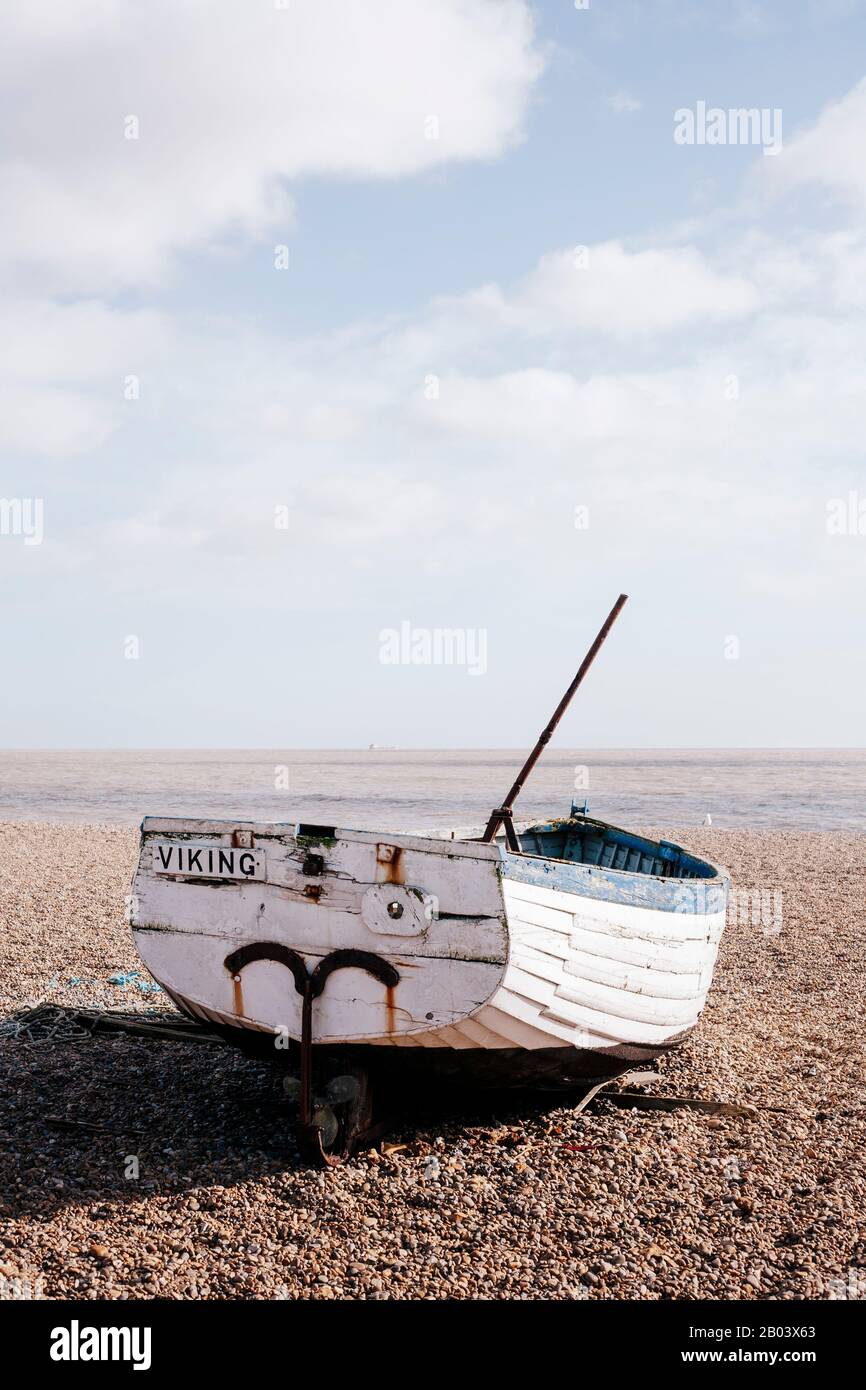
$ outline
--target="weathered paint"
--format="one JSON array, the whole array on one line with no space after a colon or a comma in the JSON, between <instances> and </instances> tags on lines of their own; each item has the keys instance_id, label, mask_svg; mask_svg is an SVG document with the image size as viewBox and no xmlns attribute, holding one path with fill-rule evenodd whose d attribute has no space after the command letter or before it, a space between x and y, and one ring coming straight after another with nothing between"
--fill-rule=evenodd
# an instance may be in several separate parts
<instances>
[{"instance_id":1,"label":"weathered paint","mask_svg":"<svg viewBox=\"0 0 866 1390\"><path fill-rule=\"evenodd\" d=\"M558 861L587 863L600 867L665 877L692 878L714 878L719 874L716 866L692 854L681 846L666 840L654 840L583 815L574 813L571 817L526 827L519 833L520 849L526 853Z\"/></svg>"},{"instance_id":2,"label":"weathered paint","mask_svg":"<svg viewBox=\"0 0 866 1390\"><path fill-rule=\"evenodd\" d=\"M152 820L143 824L141 857L133 888L139 904L134 934L144 961L176 1001L194 1015L233 1028L300 1036L301 1000L279 959L281 949L295 953L309 971L328 954L348 949L370 952L396 967L400 982L388 986L359 969L339 969L315 1004L315 1043L364 1043L378 1048L449 1049L460 1052L571 1049L616 1059L641 1060L657 1055L688 1034L703 1008L724 919L727 883L721 872L677 847L585 821L582 831L596 836L599 826L650 868L664 860L665 876L508 852L498 845L459 841L336 830L316 841L315 881L310 882L312 836L296 837L293 826ZM153 872L153 845L159 841L237 843L237 834L264 859L264 882L203 881ZM555 822L523 832L539 846L572 833L572 823ZM246 952L243 988L222 965L239 948Z\"/></svg>"},{"instance_id":3,"label":"weathered paint","mask_svg":"<svg viewBox=\"0 0 866 1390\"><path fill-rule=\"evenodd\" d=\"M337 950L361 950L389 962L410 961L412 969L399 968L400 980L391 990L361 969L346 968L333 976L314 1010L314 1038L318 1042L397 1036L450 1025L478 1007L497 988L507 960L507 933L497 852L491 847L471 844L453 846L403 836L386 844L363 832L338 832L333 844L319 843L313 880L309 873L309 844L300 845L288 827L264 827L251 830L255 853L264 858L265 882L209 880L155 872L154 848L194 832L217 845L230 843L236 829L232 824L183 822L169 826L162 822L143 827L141 857L133 888L138 904L135 937L140 953L154 976L173 994L243 1025L285 1030L293 1039L300 1036L301 1002L278 959L250 958L243 971L243 996L220 963L237 950L257 944L299 952L312 972L317 961Z\"/></svg>"},{"instance_id":4,"label":"weathered paint","mask_svg":"<svg viewBox=\"0 0 866 1390\"><path fill-rule=\"evenodd\" d=\"M594 867L583 863L556 861L528 854L506 853L505 874L509 879L542 887L548 886L569 894L627 905L636 905L673 913L700 914L715 914L724 910L727 899L727 880L721 876L701 878L659 877L644 873Z\"/></svg>"}]
</instances>

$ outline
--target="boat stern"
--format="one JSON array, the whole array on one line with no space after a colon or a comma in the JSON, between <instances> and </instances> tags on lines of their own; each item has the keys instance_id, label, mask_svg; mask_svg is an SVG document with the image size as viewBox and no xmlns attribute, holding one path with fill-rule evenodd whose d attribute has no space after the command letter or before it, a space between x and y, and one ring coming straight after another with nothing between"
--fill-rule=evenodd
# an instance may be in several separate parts
<instances>
[{"instance_id":1,"label":"boat stern","mask_svg":"<svg viewBox=\"0 0 866 1390\"><path fill-rule=\"evenodd\" d=\"M276 1039L301 1040L305 995L312 993L312 1040L317 1044L417 1045L421 1034L455 1038L501 983L507 963L508 937L500 874L501 856L496 846L381 835L308 825L276 825L148 818L143 822L139 863L132 887L132 926L137 949L151 973L184 1011L218 1026L275 1034Z\"/></svg>"}]
</instances>

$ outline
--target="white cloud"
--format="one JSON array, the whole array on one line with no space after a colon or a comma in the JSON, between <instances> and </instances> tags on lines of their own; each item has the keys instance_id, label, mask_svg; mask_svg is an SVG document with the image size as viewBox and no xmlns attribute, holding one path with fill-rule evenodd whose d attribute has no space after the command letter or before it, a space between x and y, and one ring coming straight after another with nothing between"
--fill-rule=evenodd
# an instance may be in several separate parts
<instances>
[{"instance_id":1,"label":"white cloud","mask_svg":"<svg viewBox=\"0 0 866 1390\"><path fill-rule=\"evenodd\" d=\"M117 311L100 302L84 300L66 304L44 299L8 299L2 306L2 332L0 336L0 371L7 380L82 382L115 379L121 389L124 375L137 370L163 352L174 331L165 317L153 310Z\"/></svg>"},{"instance_id":2,"label":"white cloud","mask_svg":"<svg viewBox=\"0 0 866 1390\"><path fill-rule=\"evenodd\" d=\"M782 190L811 185L823 186L861 209L866 202L866 77L842 98L826 107L813 125L786 142L771 171L772 187Z\"/></svg>"},{"instance_id":3,"label":"white cloud","mask_svg":"<svg viewBox=\"0 0 866 1390\"><path fill-rule=\"evenodd\" d=\"M654 335L701 323L716 324L743 318L758 310L766 296L753 274L771 263L769 255L762 260L751 254L737 266L717 258L715 262L692 245L629 250L616 240L549 253L509 294L496 284L485 285L457 299L439 301L438 311L453 333L466 337L477 331L486 336L493 327L544 335L554 333L594 333L615 339Z\"/></svg>"},{"instance_id":4,"label":"white cloud","mask_svg":"<svg viewBox=\"0 0 866 1390\"><path fill-rule=\"evenodd\" d=\"M348 605L387 583L410 589L415 575L495 574L504 548L518 546L524 568L566 573L575 562L568 517L577 502L590 501L596 526L583 543L597 562L629 566L664 549L671 562L721 544L766 593L765 574L775 573L780 596L801 565L802 537L822 539L822 489L854 487L866 421L858 364L866 347L860 311L866 244L856 228L815 234L788 226L783 237L730 216L719 227L699 221L641 244L597 243L576 260L574 250L554 250L512 285L482 284L470 293L439 298L411 316L356 323L310 338L275 335L229 320L197 333L156 313L111 310L98 303L52 304L41 299L11 303L0 352L5 373L21 390L5 421L7 436L19 449L62 456L103 443L122 420L128 426L113 452L140 487L84 521L81 544L99 572L131 590L213 594L232 559L232 595L282 594L297 581ZM146 434L147 403L127 409L118 396L121 375L151 361L158 370L157 449ZM274 532L274 505L291 507L290 537ZM438 399L425 399L423 382L430 372L440 377ZM7 563L32 563L22 550L7 548ZM773 161L758 160L764 179L775 178ZM829 583L850 582L840 566Z\"/></svg>"},{"instance_id":5,"label":"white cloud","mask_svg":"<svg viewBox=\"0 0 866 1390\"><path fill-rule=\"evenodd\" d=\"M97 299L129 286L141 291L165 275L178 252L212 248L235 236L285 238L295 218L288 183L305 174L380 179L421 172L455 160L493 158L521 138L527 103L541 65L523 0L447 0L433 9L419 0L376 0L362 8L329 0L277 9L272 3L240 6L232 0L154 0L144 8L128 0L68 0L47 22L25 7L6 7L0 15L0 114L5 152L1 153L0 255L10 281L0 308L0 372L4 405L0 443L16 453L62 458L100 446L130 413L122 393L127 375L145 376L151 363L168 359L178 329L163 314L110 308ZM262 421L275 434L298 431L311 441L349 440L359 428L358 414L343 400L298 393L289 416L280 401L264 403ZM139 140L124 139L124 122L132 114L140 123Z\"/></svg>"},{"instance_id":6,"label":"white cloud","mask_svg":"<svg viewBox=\"0 0 866 1390\"><path fill-rule=\"evenodd\" d=\"M14 387L0 386L0 448L16 455L57 457L81 454L98 447L109 438L117 422L117 412L103 403L76 392L45 385L34 387L15 385Z\"/></svg>"},{"instance_id":7,"label":"white cloud","mask_svg":"<svg viewBox=\"0 0 866 1390\"><path fill-rule=\"evenodd\" d=\"M94 300L65 304L49 300L12 298L0 303L0 447L16 454L63 458L96 448L107 440L122 421L124 412L137 407L124 395L128 388L137 395L149 388L148 370L168 349L175 333L171 324L155 311L116 311Z\"/></svg>"},{"instance_id":8,"label":"white cloud","mask_svg":"<svg viewBox=\"0 0 866 1390\"><path fill-rule=\"evenodd\" d=\"M761 37L768 33L772 33L778 21L778 16L771 17L764 6L751 3L751 0L740 0L728 22L731 31L739 36L751 39Z\"/></svg>"},{"instance_id":9,"label":"white cloud","mask_svg":"<svg viewBox=\"0 0 866 1390\"><path fill-rule=\"evenodd\" d=\"M607 106L617 114L630 114L642 109L643 102L626 91L620 90L607 98Z\"/></svg>"},{"instance_id":10,"label":"white cloud","mask_svg":"<svg viewBox=\"0 0 866 1390\"><path fill-rule=\"evenodd\" d=\"M293 222L288 182L310 174L352 178L390 178L423 172L454 161L495 158L521 138L530 93L542 67L527 5L518 0L372 0L362 5L325 0L277 8L271 3L239 4L232 0L69 0L49 16L8 5L0 16L1 117L6 147L0 166L4 194L0 225L0 251L14 274L30 273L38 289L89 293L151 282L164 275L174 253L240 235L282 241ZM139 139L125 139L125 120L133 115L139 123Z\"/></svg>"},{"instance_id":11,"label":"white cloud","mask_svg":"<svg viewBox=\"0 0 866 1390\"><path fill-rule=\"evenodd\" d=\"M612 241L589 247L585 265L575 252L560 252L544 257L516 295L513 309L529 326L568 327L591 330L617 337L638 333L656 333L701 320L720 321L739 318L757 309L760 301L757 291L745 278L713 265L693 246L629 251L618 242Z\"/></svg>"}]
</instances>

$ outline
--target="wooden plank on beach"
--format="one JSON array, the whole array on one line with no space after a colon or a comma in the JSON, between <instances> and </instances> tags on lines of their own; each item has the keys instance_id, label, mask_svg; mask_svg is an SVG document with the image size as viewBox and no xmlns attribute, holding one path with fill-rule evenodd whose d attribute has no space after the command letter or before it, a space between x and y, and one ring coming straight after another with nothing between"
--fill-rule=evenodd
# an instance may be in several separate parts
<instances>
[{"instance_id":1,"label":"wooden plank on beach","mask_svg":"<svg viewBox=\"0 0 866 1390\"><path fill-rule=\"evenodd\" d=\"M682 1108L692 1109L709 1115L745 1118L755 1118L758 1114L758 1108L754 1106L689 1097L673 1096L652 1096L640 1092L608 1091L601 1098L621 1107L670 1111Z\"/></svg>"}]
</instances>

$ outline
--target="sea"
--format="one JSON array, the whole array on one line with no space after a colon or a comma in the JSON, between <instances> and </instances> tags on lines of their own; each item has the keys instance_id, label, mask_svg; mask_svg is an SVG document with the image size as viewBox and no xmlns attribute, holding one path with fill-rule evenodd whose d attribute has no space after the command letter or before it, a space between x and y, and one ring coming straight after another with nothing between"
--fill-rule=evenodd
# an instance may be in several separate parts
<instances>
[{"instance_id":1,"label":"sea","mask_svg":"<svg viewBox=\"0 0 866 1390\"><path fill-rule=\"evenodd\" d=\"M204 817L314 824L361 829L462 831L483 826L490 811L503 802L527 750L415 750L372 747L359 750L0 750L0 820L136 824L146 815ZM514 807L518 821L567 815L573 801L601 819L628 826L689 827L711 822L712 826L804 830L866 830L866 749L613 749L546 750Z\"/></svg>"}]
</instances>

